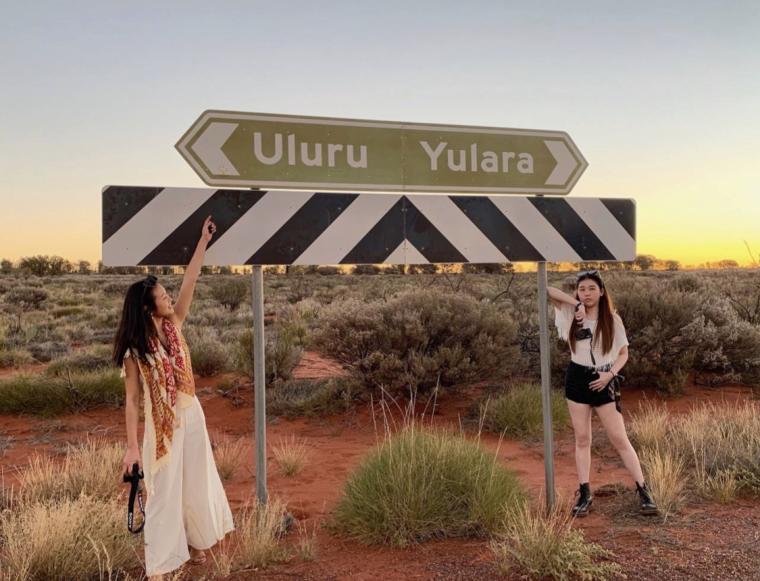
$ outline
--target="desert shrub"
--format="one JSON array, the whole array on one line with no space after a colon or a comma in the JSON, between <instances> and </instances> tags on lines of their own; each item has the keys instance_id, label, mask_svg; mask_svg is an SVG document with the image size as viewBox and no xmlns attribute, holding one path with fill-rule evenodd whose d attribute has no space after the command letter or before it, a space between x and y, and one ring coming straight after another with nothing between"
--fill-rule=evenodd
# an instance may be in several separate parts
<instances>
[{"instance_id":1,"label":"desert shrub","mask_svg":"<svg viewBox=\"0 0 760 581\"><path fill-rule=\"evenodd\" d=\"M690 273L686 273L674 277L667 282L668 287L677 291L684 292L699 292L703 290L705 286L704 282L698 275Z\"/></svg>"},{"instance_id":2,"label":"desert shrub","mask_svg":"<svg viewBox=\"0 0 760 581\"><path fill-rule=\"evenodd\" d=\"M5 302L25 310L36 310L41 308L42 304L49 298L49 294L46 290L29 286L12 288L4 297Z\"/></svg>"},{"instance_id":3,"label":"desert shrub","mask_svg":"<svg viewBox=\"0 0 760 581\"><path fill-rule=\"evenodd\" d=\"M41 343L28 345L28 349L37 362L45 363L62 356L69 352L70 347L67 343L59 341L48 341Z\"/></svg>"},{"instance_id":4,"label":"desert shrub","mask_svg":"<svg viewBox=\"0 0 760 581\"><path fill-rule=\"evenodd\" d=\"M105 369L111 366L111 347L106 345L96 345L85 350L79 351L67 356L59 358L54 361L46 368L45 373L51 376L61 376L70 373L90 372Z\"/></svg>"},{"instance_id":5,"label":"desert shrub","mask_svg":"<svg viewBox=\"0 0 760 581\"><path fill-rule=\"evenodd\" d=\"M0 369L15 367L19 367L31 364L34 362L34 358L28 350L24 349L0 349Z\"/></svg>"},{"instance_id":6,"label":"desert shrub","mask_svg":"<svg viewBox=\"0 0 760 581\"><path fill-rule=\"evenodd\" d=\"M726 297L715 297L704 301L693 321L682 330L682 334L691 345L695 353L693 367L697 372L696 379L698 383L713 385L742 382L747 384L760 386L760 327L741 319Z\"/></svg>"},{"instance_id":7,"label":"desert shrub","mask_svg":"<svg viewBox=\"0 0 760 581\"><path fill-rule=\"evenodd\" d=\"M230 365L230 356L227 347L218 339L218 333L213 329L205 327L191 326L184 332L191 354L191 359L194 372L203 377L213 376L228 369Z\"/></svg>"},{"instance_id":8,"label":"desert shrub","mask_svg":"<svg viewBox=\"0 0 760 581\"><path fill-rule=\"evenodd\" d=\"M622 315L631 347L629 351L629 361L626 367L626 386L654 385L660 390L670 393L678 393L683 389L689 372L694 365L695 353L690 334L685 330L693 321L700 308L700 298L695 294L655 288L643 293L641 288L631 288L617 293L615 297L618 309Z\"/></svg>"},{"instance_id":9,"label":"desert shrub","mask_svg":"<svg viewBox=\"0 0 760 581\"><path fill-rule=\"evenodd\" d=\"M293 417L302 416L320 416L345 411L361 389L353 378L345 378L341 377L319 380L303 379L286 381L267 390L267 412L277 416Z\"/></svg>"},{"instance_id":10,"label":"desert shrub","mask_svg":"<svg viewBox=\"0 0 760 581\"><path fill-rule=\"evenodd\" d=\"M486 429L501 434L518 438L541 438L543 433L543 418L541 389L540 385L522 384L510 387L504 392L481 403L480 409L483 414L483 424ZM569 421L569 414L563 393L552 389L551 400L553 429L558 432L567 428Z\"/></svg>"},{"instance_id":11,"label":"desert shrub","mask_svg":"<svg viewBox=\"0 0 760 581\"><path fill-rule=\"evenodd\" d=\"M320 275L327 276L332 276L342 274L342 272L340 268L336 266L323 265L318 267L316 272Z\"/></svg>"},{"instance_id":12,"label":"desert shrub","mask_svg":"<svg viewBox=\"0 0 760 581\"><path fill-rule=\"evenodd\" d=\"M90 373L73 373L58 377L43 375L37 376L21 375L0 379L0 413L51 416L80 411L102 405L122 405L124 398L124 386L117 370L104 370Z\"/></svg>"},{"instance_id":13,"label":"desert shrub","mask_svg":"<svg viewBox=\"0 0 760 581\"><path fill-rule=\"evenodd\" d=\"M265 372L267 385L277 381L285 381L291 377L293 370L300 360L304 349L297 345L297 340L286 331L275 327L268 330L265 335ZM234 355L236 370L253 378L254 368L253 347L254 343L253 330L247 329L239 335Z\"/></svg>"},{"instance_id":14,"label":"desert shrub","mask_svg":"<svg viewBox=\"0 0 760 581\"><path fill-rule=\"evenodd\" d=\"M0 556L0 565L26 581L69 581L75 579L98 579L114 571L126 571L134 566L135 552L138 546L138 537L124 533L123 503L115 499L103 500L83 495L77 498L28 505L0 514L0 534L4 548Z\"/></svg>"},{"instance_id":15,"label":"desert shrub","mask_svg":"<svg viewBox=\"0 0 760 581\"><path fill-rule=\"evenodd\" d=\"M250 295L250 283L248 279L244 277L226 277L222 280L216 281L211 285L211 296L220 304L231 311L235 311Z\"/></svg>"},{"instance_id":16,"label":"desert shrub","mask_svg":"<svg viewBox=\"0 0 760 581\"><path fill-rule=\"evenodd\" d=\"M514 506L506 518L503 532L491 542L490 547L502 572L510 577L519 574L521 579L525 576L531 579L552 579L566 581L573 579L600 580L617 577L622 571L620 566L609 561L613 555L600 545L588 541L581 530L573 529L571 516L563 504L558 502L548 514L542 510L531 509L527 503Z\"/></svg>"},{"instance_id":17,"label":"desert shrub","mask_svg":"<svg viewBox=\"0 0 760 581\"><path fill-rule=\"evenodd\" d=\"M315 331L313 342L317 348L352 369L365 385L373 388L382 387L392 393L408 393L409 389L425 392L438 386L450 387L456 384L486 379L503 379L520 364L519 350L515 342L516 330L512 320L494 305L479 303L467 295L447 293L431 289L423 291L405 291L386 301L378 300L366 303L353 299L342 301L326 307Z\"/></svg>"},{"instance_id":18,"label":"desert shrub","mask_svg":"<svg viewBox=\"0 0 760 581\"><path fill-rule=\"evenodd\" d=\"M523 493L515 475L501 465L495 455L486 451L463 435L417 428L412 425L391 436L363 461L348 481L335 513L334 526L338 531L363 542L403 545L432 538L489 534L499 527L507 510L513 505L523 501Z\"/></svg>"},{"instance_id":19,"label":"desert shrub","mask_svg":"<svg viewBox=\"0 0 760 581\"><path fill-rule=\"evenodd\" d=\"M351 272L355 275L375 275L380 274L381 270L380 266L373 264L362 264L354 266Z\"/></svg>"}]
</instances>

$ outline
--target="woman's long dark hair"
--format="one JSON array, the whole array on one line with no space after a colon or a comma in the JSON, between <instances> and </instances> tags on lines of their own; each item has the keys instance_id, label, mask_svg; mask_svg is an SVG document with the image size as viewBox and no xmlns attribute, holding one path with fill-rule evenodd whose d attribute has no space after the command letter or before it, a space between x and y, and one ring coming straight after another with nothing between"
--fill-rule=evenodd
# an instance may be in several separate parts
<instances>
[{"instance_id":1,"label":"woman's long dark hair","mask_svg":"<svg viewBox=\"0 0 760 581\"><path fill-rule=\"evenodd\" d=\"M602 352L605 354L611 351L614 338L614 305L608 289L606 289L600 275L594 271L581 273L578 277L575 286L575 299L579 300L577 289L581 281L590 279L597 283L599 288L605 292L600 298L598 308L598 316L597 323L594 335L594 342L598 344L598 340L601 338ZM568 337L568 341L572 352L575 352L575 348L576 340L574 331L577 326L574 318Z\"/></svg>"},{"instance_id":2,"label":"woman's long dark hair","mask_svg":"<svg viewBox=\"0 0 760 581\"><path fill-rule=\"evenodd\" d=\"M144 359L149 350L149 338L156 336L156 329L150 317L156 308L153 290L157 284L157 278L151 275L146 278L131 285L126 293L120 323L114 339L113 361L120 368L123 364L125 351L130 348L136 351L140 358Z\"/></svg>"}]
</instances>

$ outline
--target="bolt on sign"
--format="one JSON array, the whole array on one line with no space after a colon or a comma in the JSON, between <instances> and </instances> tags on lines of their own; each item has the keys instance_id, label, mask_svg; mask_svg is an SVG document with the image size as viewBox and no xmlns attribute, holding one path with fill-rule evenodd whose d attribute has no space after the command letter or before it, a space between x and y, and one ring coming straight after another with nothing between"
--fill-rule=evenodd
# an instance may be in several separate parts
<instances>
[{"instance_id":1,"label":"bolt on sign","mask_svg":"<svg viewBox=\"0 0 760 581\"><path fill-rule=\"evenodd\" d=\"M203 113L175 146L180 153L207 185L225 187L318 189L338 191L499 193L569 194L588 164L566 132L483 127L408 123L251 113L209 110Z\"/></svg>"}]
</instances>

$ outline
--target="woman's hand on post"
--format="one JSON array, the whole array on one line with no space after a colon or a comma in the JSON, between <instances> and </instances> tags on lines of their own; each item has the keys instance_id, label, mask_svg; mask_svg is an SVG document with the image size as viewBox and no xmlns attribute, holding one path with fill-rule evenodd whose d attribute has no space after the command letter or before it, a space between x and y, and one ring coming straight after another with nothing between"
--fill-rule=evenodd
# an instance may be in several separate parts
<instances>
[{"instance_id":1,"label":"woman's hand on post","mask_svg":"<svg viewBox=\"0 0 760 581\"><path fill-rule=\"evenodd\" d=\"M611 372L605 371L599 371L599 378L589 383L589 387L594 391L600 391L605 388L615 375Z\"/></svg>"},{"instance_id":2,"label":"woman's hand on post","mask_svg":"<svg viewBox=\"0 0 760 581\"><path fill-rule=\"evenodd\" d=\"M216 226L213 221L211 216L208 216L204 222L201 235L201 240L207 243L211 241L213 235L216 231Z\"/></svg>"},{"instance_id":3,"label":"woman's hand on post","mask_svg":"<svg viewBox=\"0 0 760 581\"><path fill-rule=\"evenodd\" d=\"M125 453L123 460L123 473L127 475L132 475L132 468L135 463L137 463L140 471L142 471L142 463L141 456L139 448L128 448Z\"/></svg>"}]
</instances>

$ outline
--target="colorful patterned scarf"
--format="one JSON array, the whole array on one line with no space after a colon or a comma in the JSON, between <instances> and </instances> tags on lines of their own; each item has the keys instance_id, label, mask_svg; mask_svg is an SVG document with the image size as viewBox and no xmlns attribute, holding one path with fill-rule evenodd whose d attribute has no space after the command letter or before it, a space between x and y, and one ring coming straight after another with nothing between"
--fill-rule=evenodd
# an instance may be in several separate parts
<instances>
[{"instance_id":1,"label":"colorful patterned scarf","mask_svg":"<svg viewBox=\"0 0 760 581\"><path fill-rule=\"evenodd\" d=\"M152 472L154 473L168 461L175 424L178 392L192 398L195 394L195 386L188 346L180 330L167 318L162 318L162 329L168 343L165 349L156 336L149 339L149 351L144 359L136 358L145 389L146 421L151 419L155 432L155 454ZM181 398L185 408L187 399Z\"/></svg>"}]
</instances>

